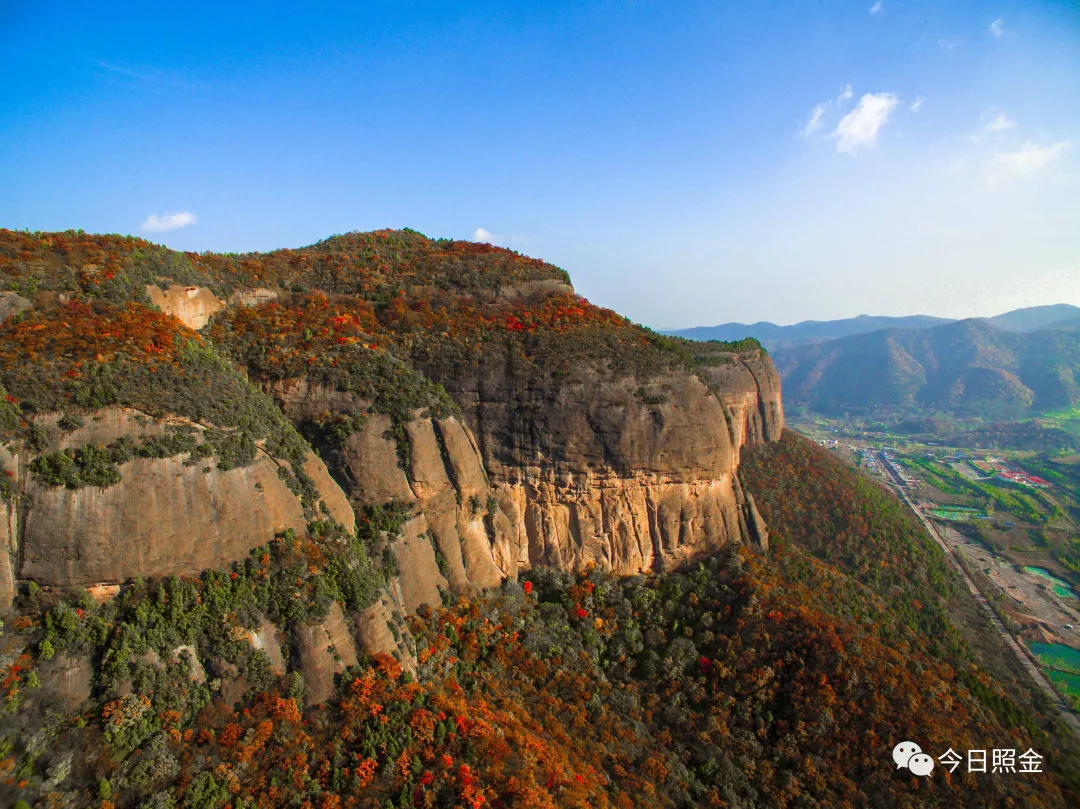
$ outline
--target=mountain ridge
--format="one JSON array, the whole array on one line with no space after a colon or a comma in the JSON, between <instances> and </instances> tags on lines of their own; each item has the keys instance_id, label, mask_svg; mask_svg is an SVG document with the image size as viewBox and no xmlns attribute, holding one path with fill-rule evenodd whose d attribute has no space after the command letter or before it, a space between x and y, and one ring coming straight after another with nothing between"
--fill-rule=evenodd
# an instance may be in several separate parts
<instances>
[{"instance_id":1,"label":"mountain ridge","mask_svg":"<svg viewBox=\"0 0 1080 809\"><path fill-rule=\"evenodd\" d=\"M1011 332L998 328L988 319L968 319L921 330L880 330L824 342L777 350L773 354L790 401L826 414L874 408L912 411L925 409L947 411L958 415L1012 418L1075 405L1080 399L1080 347L1069 329L1051 328L1028 332Z\"/></svg>"},{"instance_id":2,"label":"mountain ridge","mask_svg":"<svg viewBox=\"0 0 1080 809\"><path fill-rule=\"evenodd\" d=\"M919 330L960 321L959 319L943 318L919 314L907 316L872 316L863 314L852 318L825 321L809 320L784 326L762 321L753 324L727 323L714 326L664 331L665 334L699 340L717 339L727 341L751 337L758 339L767 350L789 348L813 342L825 341L885 329L908 329ZM996 327L1009 331L1023 332L1063 326L1080 318L1080 308L1069 304L1053 304L1021 308L987 318L968 318L986 320Z\"/></svg>"}]
</instances>

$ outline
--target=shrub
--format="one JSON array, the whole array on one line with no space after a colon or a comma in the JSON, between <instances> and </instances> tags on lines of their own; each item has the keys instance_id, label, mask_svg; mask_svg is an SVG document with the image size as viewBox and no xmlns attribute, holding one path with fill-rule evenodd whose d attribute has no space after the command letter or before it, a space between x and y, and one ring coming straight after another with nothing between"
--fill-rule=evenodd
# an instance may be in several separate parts
<instances>
[{"instance_id":1,"label":"shrub","mask_svg":"<svg viewBox=\"0 0 1080 809\"><path fill-rule=\"evenodd\" d=\"M77 489L87 486L106 488L120 482L122 476L116 467L117 459L115 454L106 449L89 445L83 447L54 452L35 458L29 465L30 472L40 483L50 486L63 486L69 489Z\"/></svg>"}]
</instances>

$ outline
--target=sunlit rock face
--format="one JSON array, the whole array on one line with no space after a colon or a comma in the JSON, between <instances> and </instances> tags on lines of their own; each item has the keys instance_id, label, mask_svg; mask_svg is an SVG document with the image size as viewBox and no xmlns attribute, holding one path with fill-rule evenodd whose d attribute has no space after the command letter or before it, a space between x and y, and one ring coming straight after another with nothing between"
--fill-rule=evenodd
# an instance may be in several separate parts
<instances>
[{"instance_id":1,"label":"sunlit rock face","mask_svg":"<svg viewBox=\"0 0 1080 809\"><path fill-rule=\"evenodd\" d=\"M673 374L650 385L659 395L643 400L633 379L612 380L585 368L574 381L551 390L490 367L471 377L440 379L463 408L463 418L413 418L395 438L390 417L369 412L363 426L327 457L354 506L379 505L396 500L413 505L415 515L394 545L405 609L434 601L441 588L487 587L530 566L543 565L574 571L594 564L625 574L673 568L733 541L767 541L767 532L752 503L742 497L737 480L740 450L746 444L777 439L784 423L777 376L768 358L763 355L711 369L708 383L688 374ZM298 380L274 385L270 390L295 424L329 413L351 413L367 405L348 394Z\"/></svg>"},{"instance_id":2,"label":"sunlit rock face","mask_svg":"<svg viewBox=\"0 0 1080 809\"><path fill-rule=\"evenodd\" d=\"M507 367L487 366L475 375L440 379L460 405L500 506L492 551L504 574L513 575L513 569L542 564L573 571L595 564L624 574L673 568L729 542L747 539L747 510L751 507L736 490L740 450L747 444L778 439L783 427L779 377L765 354L709 369L706 382L688 374L673 374L650 383L645 397L633 378L614 379L596 367L581 367L556 386L541 378L518 376Z\"/></svg>"},{"instance_id":3,"label":"sunlit rock face","mask_svg":"<svg viewBox=\"0 0 1080 809\"><path fill-rule=\"evenodd\" d=\"M236 560L288 529L303 534L308 522L301 500L279 475L280 462L258 449L253 463L226 470L219 469L215 456L195 461L187 453L165 458L135 458L119 466L120 481L107 487L90 486L74 489L44 484L28 472L28 464L36 454L24 449L22 461L5 448L0 459L19 491L20 509L5 503L0 511L0 537L8 553L0 553L0 598L9 603L14 573L45 585L86 587L123 582L134 577L194 573ZM153 418L132 408L111 407L85 414L82 426L66 431L55 430L58 414L45 414L35 421L49 437L43 453L86 446L104 446L123 438L139 444L181 425L200 432L206 427L177 416ZM325 513L352 531L356 523L351 505L320 459L309 453L303 467L313 481Z\"/></svg>"},{"instance_id":4,"label":"sunlit rock face","mask_svg":"<svg viewBox=\"0 0 1080 809\"><path fill-rule=\"evenodd\" d=\"M152 303L162 311L178 318L189 328L196 330L203 328L212 316L224 308L223 304L210 289L194 286L171 285L163 289L153 285L146 285L146 291Z\"/></svg>"}]
</instances>

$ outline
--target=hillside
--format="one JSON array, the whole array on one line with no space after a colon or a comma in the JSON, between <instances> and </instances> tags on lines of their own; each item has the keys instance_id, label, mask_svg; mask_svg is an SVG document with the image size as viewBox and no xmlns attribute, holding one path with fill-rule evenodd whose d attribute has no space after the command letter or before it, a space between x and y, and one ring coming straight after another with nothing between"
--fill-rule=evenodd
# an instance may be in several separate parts
<instances>
[{"instance_id":1,"label":"hillside","mask_svg":"<svg viewBox=\"0 0 1080 809\"><path fill-rule=\"evenodd\" d=\"M341 595L341 575L319 560L298 599L288 598L290 580L301 568L275 551L257 551L246 561L198 578L136 585L103 607L84 597L32 593L22 605L45 619L20 622L16 639L48 654L26 655L9 674L9 720L27 734L7 749L31 799L51 788L54 799L161 807L276 806L493 806L886 805L1066 807L1076 797L1056 774L1018 778L939 777L923 782L895 771L887 755L895 738L919 739L928 749L973 747L985 741L1045 751L1052 774L1068 769L1072 746L1059 747L975 666L962 642L949 639L942 600L955 589L935 548L922 544L900 506L804 440L790 435L748 453L747 484L776 528L771 559L732 546L684 571L621 579L599 569L579 575L539 567L498 589L432 610L424 606L407 620L418 651L406 670L393 658L357 656L337 629L326 635L342 657L343 674L327 702L303 710L306 681L281 669L280 658L235 639L251 612L270 614L279 626L302 615L319 612L319 592ZM90 660L96 708L79 721L44 715L71 697L53 679L59 661ZM175 644L198 650L199 664L167 654ZM26 763L31 740L51 752Z\"/></svg>"},{"instance_id":2,"label":"hillside","mask_svg":"<svg viewBox=\"0 0 1080 809\"><path fill-rule=\"evenodd\" d=\"M697 343L656 334L576 295L562 269L501 249L390 230L337 236L306 248L245 255L183 254L128 237L0 232L0 460L2 466L0 801L40 806L218 809L232 807L844 805L1065 806L1075 797L1076 754L1040 706L1016 701L973 659L943 605L958 594L934 547L895 501L784 430L779 375L757 341ZM938 778L922 783L888 763L893 740L903 735L936 747L993 740L1046 751L1049 774L1023 779Z\"/></svg>"},{"instance_id":3,"label":"hillside","mask_svg":"<svg viewBox=\"0 0 1080 809\"><path fill-rule=\"evenodd\" d=\"M854 318L825 321L806 321L782 327L766 321L752 324L728 323L710 327L699 327L665 332L672 335L695 340L738 340L750 337L756 339L769 351L785 349L886 329L920 330L955 322L951 319L921 315L898 317L860 315ZM1024 332L1067 326L1080 319L1080 308L1065 303L1019 309L984 319L994 326L1007 331Z\"/></svg>"},{"instance_id":4,"label":"hillside","mask_svg":"<svg viewBox=\"0 0 1080 809\"><path fill-rule=\"evenodd\" d=\"M1011 418L1075 405L1080 399L1080 346L1071 332L1060 328L1027 333L1009 333L981 320L968 320L918 331L884 330L816 345L777 351L773 357L784 381L786 400L832 415L875 408L903 412L938 410L961 416Z\"/></svg>"}]
</instances>

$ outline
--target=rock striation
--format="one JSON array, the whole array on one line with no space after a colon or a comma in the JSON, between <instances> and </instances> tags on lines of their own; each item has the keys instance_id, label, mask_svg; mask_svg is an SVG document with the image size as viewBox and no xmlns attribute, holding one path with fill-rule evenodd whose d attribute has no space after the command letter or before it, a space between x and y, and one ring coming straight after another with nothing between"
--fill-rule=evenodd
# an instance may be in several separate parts
<instances>
[{"instance_id":1,"label":"rock striation","mask_svg":"<svg viewBox=\"0 0 1080 809\"><path fill-rule=\"evenodd\" d=\"M572 571L596 564L623 574L673 568L735 540L767 545L767 532L755 508L743 498L737 480L740 450L747 444L778 439L784 425L779 380L766 355L733 356L729 363L710 368L704 380L689 374L671 374L650 384L654 395L642 396L634 378L610 380L600 368L579 368L575 379L546 390L533 379L515 378L505 367L486 366L470 377L439 379L463 409L463 418L413 418L396 439L389 416L369 412L362 427L326 456L355 507L398 501L411 504L417 514L394 545L406 609L437 600L438 590L490 586L530 566L544 565ZM269 390L295 424L365 409L367 403L350 394L300 380L273 384Z\"/></svg>"},{"instance_id":2,"label":"rock striation","mask_svg":"<svg viewBox=\"0 0 1080 809\"><path fill-rule=\"evenodd\" d=\"M336 676L344 672L347 667L357 665L358 660L355 642L340 605L334 601L325 620L317 624L296 626L294 633L299 665L306 686L305 701L307 705L323 703L334 693Z\"/></svg>"},{"instance_id":3,"label":"rock striation","mask_svg":"<svg viewBox=\"0 0 1080 809\"><path fill-rule=\"evenodd\" d=\"M394 426L389 415L368 412L361 427L341 446L324 448L324 453L354 508L398 502L412 506L415 516L404 525L402 535L391 540L391 549L400 574L397 584L402 605L409 612L421 605L440 603L440 592L495 586L505 575L515 576L518 567L515 553L508 544L512 526L493 495L478 448L467 426L457 418L432 419L419 416L405 423L400 438L394 438ZM332 415L363 410L368 404L350 394L302 381L272 385L270 391L294 423L300 424Z\"/></svg>"},{"instance_id":4,"label":"rock striation","mask_svg":"<svg viewBox=\"0 0 1080 809\"><path fill-rule=\"evenodd\" d=\"M760 355L710 369L704 380L689 374L672 374L653 381L644 392L633 378L612 379L600 366L576 368L574 377L555 386L535 377L516 375L508 366L488 365L474 375L439 379L462 408L506 524L496 520L492 551L504 575L533 564L578 570L593 563L624 574L673 568L731 541L749 540L736 489L740 449L747 444L778 439L784 425L778 376L766 356Z\"/></svg>"}]
</instances>

